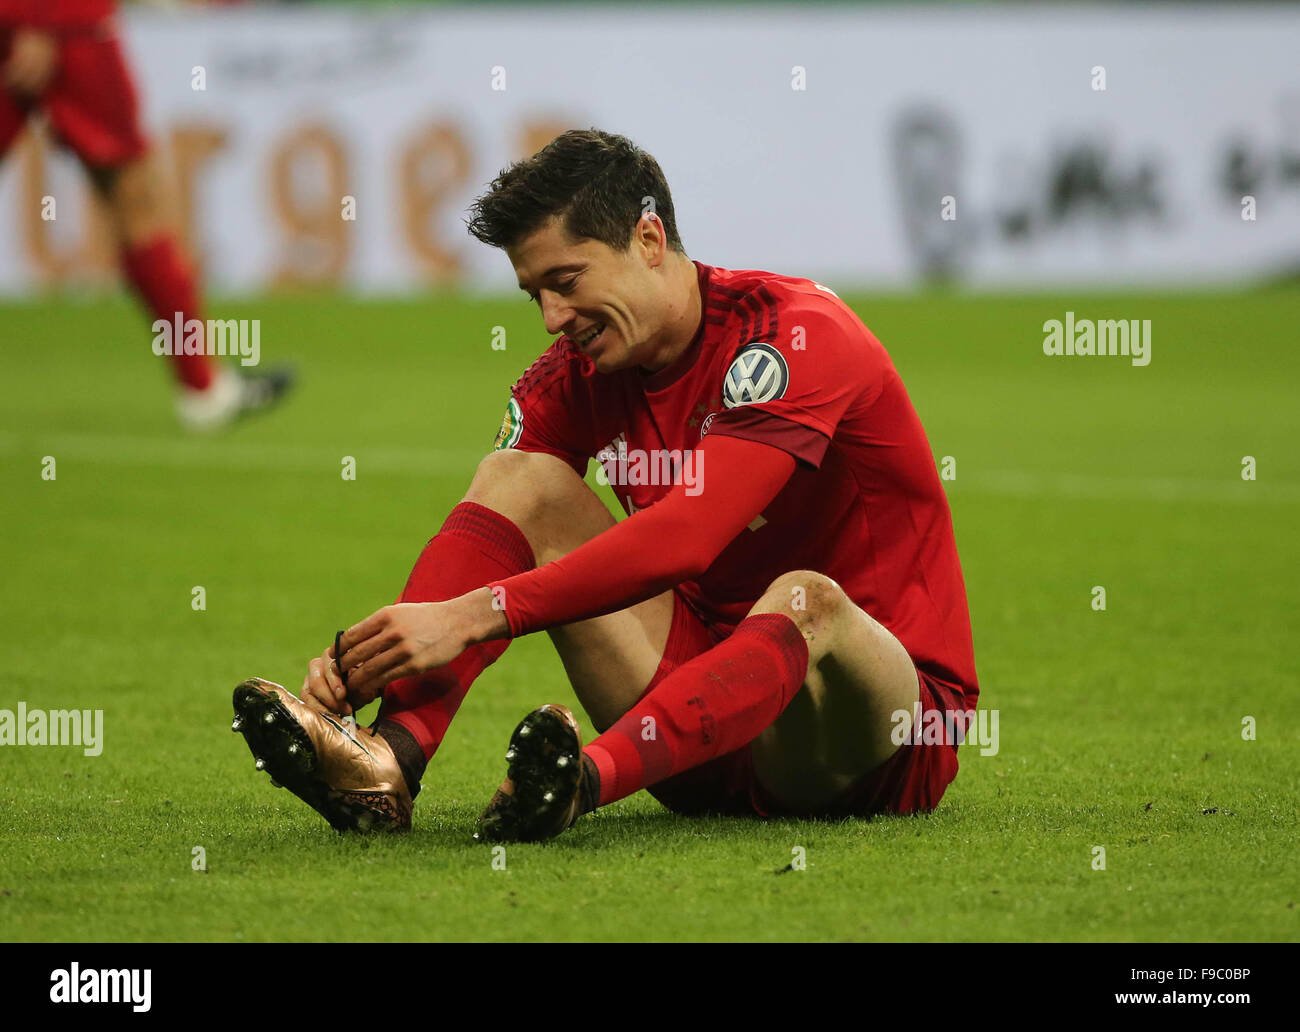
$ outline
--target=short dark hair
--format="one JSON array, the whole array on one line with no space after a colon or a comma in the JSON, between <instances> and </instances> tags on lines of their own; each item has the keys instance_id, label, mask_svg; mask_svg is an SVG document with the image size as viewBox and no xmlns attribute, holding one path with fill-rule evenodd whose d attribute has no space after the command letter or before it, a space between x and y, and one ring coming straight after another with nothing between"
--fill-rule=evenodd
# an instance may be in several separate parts
<instances>
[{"instance_id":1,"label":"short dark hair","mask_svg":"<svg viewBox=\"0 0 1300 1032\"><path fill-rule=\"evenodd\" d=\"M685 253L676 226L671 194L659 163L625 137L591 128L563 132L534 155L505 168L470 209L467 225L472 236L494 247L507 248L520 242L553 216L561 216L565 230L573 237L599 240L618 252L627 248L636 225L650 203L663 224L670 248Z\"/></svg>"}]
</instances>

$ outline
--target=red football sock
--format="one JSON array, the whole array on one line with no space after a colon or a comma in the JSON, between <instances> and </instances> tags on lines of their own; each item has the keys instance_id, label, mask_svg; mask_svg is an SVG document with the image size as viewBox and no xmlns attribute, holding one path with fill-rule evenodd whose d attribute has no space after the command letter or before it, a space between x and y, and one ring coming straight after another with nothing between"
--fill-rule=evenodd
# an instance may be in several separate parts
<instances>
[{"instance_id":1,"label":"red football sock","mask_svg":"<svg viewBox=\"0 0 1300 1032\"><path fill-rule=\"evenodd\" d=\"M182 326L186 320L200 318L196 278L172 235L163 234L143 244L123 249L121 259L123 272L154 318L173 323L177 313L181 313ZM176 378L186 386L198 390L206 390L211 383L214 367L206 354L195 355L173 354L171 358ZM181 341L174 343L178 350Z\"/></svg>"},{"instance_id":2,"label":"red football sock","mask_svg":"<svg viewBox=\"0 0 1300 1032\"><path fill-rule=\"evenodd\" d=\"M428 542L415 564L399 602L444 601L484 586L490 581L530 570L535 564L532 549L522 532L511 521L488 507L464 501L452 510L438 534ZM473 645L448 665L421 675L394 681L385 688L378 719L395 721L411 732L423 750L426 760L433 756L474 679L505 651L509 638Z\"/></svg>"},{"instance_id":3,"label":"red football sock","mask_svg":"<svg viewBox=\"0 0 1300 1032\"><path fill-rule=\"evenodd\" d=\"M599 805L604 805L748 744L779 717L805 680L808 664L808 646L792 619L782 614L759 614L745 618L728 639L676 669L603 734L584 748L600 775Z\"/></svg>"}]
</instances>

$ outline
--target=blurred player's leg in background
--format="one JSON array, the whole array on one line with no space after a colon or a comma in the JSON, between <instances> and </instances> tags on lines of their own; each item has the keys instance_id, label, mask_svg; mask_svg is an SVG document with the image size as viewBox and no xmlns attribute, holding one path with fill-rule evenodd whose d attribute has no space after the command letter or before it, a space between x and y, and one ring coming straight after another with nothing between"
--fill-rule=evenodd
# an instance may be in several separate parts
<instances>
[{"instance_id":1,"label":"blurred player's leg in background","mask_svg":"<svg viewBox=\"0 0 1300 1032\"><path fill-rule=\"evenodd\" d=\"M161 182L139 122L136 92L118 40L105 24L47 30L32 26L7 30L0 39L5 95L0 102L0 154L11 143L31 107L44 108L59 140L78 154L107 210L117 245L122 273L153 318L170 324L201 318L197 280L168 215ZM185 427L195 430L209 430L228 424L240 416L272 405L289 386L290 376L284 369L257 376L242 375L204 354L172 354L171 361L178 388L177 412Z\"/></svg>"},{"instance_id":2,"label":"blurred player's leg in background","mask_svg":"<svg viewBox=\"0 0 1300 1032\"><path fill-rule=\"evenodd\" d=\"M122 273L153 318L172 323L179 313L182 321L201 318L196 277L164 215L157 174L151 157L147 152L117 165L102 167L88 166L87 170L107 211L117 244ZM183 390L182 399L190 400L189 395L214 397L230 391L223 386L214 388L216 365L207 355L172 354L171 359L176 380ZM181 402L182 413L193 407Z\"/></svg>"}]
</instances>

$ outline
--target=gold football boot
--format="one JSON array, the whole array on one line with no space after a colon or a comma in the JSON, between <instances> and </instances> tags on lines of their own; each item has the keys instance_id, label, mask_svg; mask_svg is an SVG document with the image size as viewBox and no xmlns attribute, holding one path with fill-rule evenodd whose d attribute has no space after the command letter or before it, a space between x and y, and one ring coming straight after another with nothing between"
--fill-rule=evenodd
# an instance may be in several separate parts
<instances>
[{"instance_id":1,"label":"gold football boot","mask_svg":"<svg viewBox=\"0 0 1300 1032\"><path fill-rule=\"evenodd\" d=\"M256 760L257 770L269 772L273 785L287 789L318 811L336 831L402 831L410 829L412 800L399 764L388 742L370 730L328 714L317 713L281 685L253 677L239 685L232 694L235 716L231 730L242 733Z\"/></svg>"}]
</instances>

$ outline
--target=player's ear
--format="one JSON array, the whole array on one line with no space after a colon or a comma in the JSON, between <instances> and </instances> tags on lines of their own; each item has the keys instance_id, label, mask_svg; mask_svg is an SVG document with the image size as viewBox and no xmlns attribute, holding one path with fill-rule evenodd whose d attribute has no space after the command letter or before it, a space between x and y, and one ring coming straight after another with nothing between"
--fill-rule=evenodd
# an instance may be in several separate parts
<instances>
[{"instance_id":1,"label":"player's ear","mask_svg":"<svg viewBox=\"0 0 1300 1032\"><path fill-rule=\"evenodd\" d=\"M646 211L639 219L633 235L634 241L644 252L648 264L652 269L662 263L667 253L667 239L663 225L657 214L652 211Z\"/></svg>"}]
</instances>

